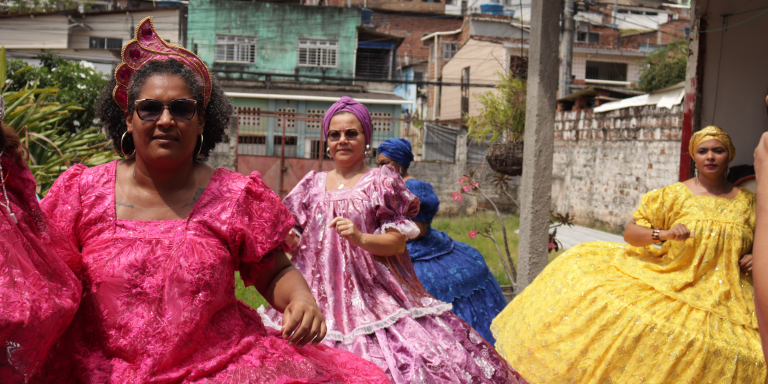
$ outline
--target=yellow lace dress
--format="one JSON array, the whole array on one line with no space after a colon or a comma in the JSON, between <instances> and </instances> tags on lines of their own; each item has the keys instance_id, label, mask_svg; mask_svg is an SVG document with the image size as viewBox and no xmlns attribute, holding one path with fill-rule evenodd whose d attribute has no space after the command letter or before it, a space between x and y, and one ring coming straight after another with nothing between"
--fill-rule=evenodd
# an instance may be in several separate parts
<instances>
[{"instance_id":1,"label":"yellow lace dress","mask_svg":"<svg viewBox=\"0 0 768 384\"><path fill-rule=\"evenodd\" d=\"M755 194L742 189L735 199L695 196L682 183L676 184L645 194L635 216L637 224L650 228L670 228L678 223L684 223L696 237L685 241L666 241L660 249L652 246L641 248L606 242L591 242L574 247L553 261L536 280L508 305L494 320L491 328L497 340L496 349L531 383L766 383L766 369L754 309L752 278L740 271L738 263L741 256L751 251L755 216Z\"/></svg>"}]
</instances>

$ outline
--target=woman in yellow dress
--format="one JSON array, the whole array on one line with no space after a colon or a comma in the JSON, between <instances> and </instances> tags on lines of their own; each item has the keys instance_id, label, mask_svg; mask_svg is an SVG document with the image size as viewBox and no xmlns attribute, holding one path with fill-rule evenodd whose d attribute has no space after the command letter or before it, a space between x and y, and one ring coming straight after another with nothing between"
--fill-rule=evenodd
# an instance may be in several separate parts
<instances>
[{"instance_id":1,"label":"woman in yellow dress","mask_svg":"<svg viewBox=\"0 0 768 384\"><path fill-rule=\"evenodd\" d=\"M646 193L623 235L630 245L602 242L581 244L558 257L516 298L495 318L491 328L497 340L496 348L530 383L765 383L767 373L754 309L752 280L749 274L755 217L755 195L726 181L724 175L736 153L729 136L718 127L710 126L693 135L689 150L697 166L696 178Z\"/></svg>"}]
</instances>

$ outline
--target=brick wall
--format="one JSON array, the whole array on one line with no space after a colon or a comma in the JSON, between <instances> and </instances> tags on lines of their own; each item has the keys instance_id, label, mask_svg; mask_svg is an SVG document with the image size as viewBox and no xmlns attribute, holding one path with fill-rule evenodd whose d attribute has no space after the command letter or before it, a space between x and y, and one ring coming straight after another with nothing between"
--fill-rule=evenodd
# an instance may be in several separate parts
<instances>
[{"instance_id":1,"label":"brick wall","mask_svg":"<svg viewBox=\"0 0 768 384\"><path fill-rule=\"evenodd\" d=\"M398 57L400 65L404 64L404 58L407 52L410 64L411 63L429 60L429 47L425 45L421 38L432 33L442 31L451 31L456 30L462 27L463 19L459 16L426 14L373 12L372 24L376 27L376 31L394 35L404 37L405 39L398 49Z\"/></svg>"},{"instance_id":2,"label":"brick wall","mask_svg":"<svg viewBox=\"0 0 768 384\"><path fill-rule=\"evenodd\" d=\"M576 112L558 112L556 116L552 201L553 209L562 213L568 212L575 214L577 224L592 226L603 226L616 231L622 231L638 204L642 195L651 190L675 183L679 173L682 117L682 110L679 104L670 110L653 106L636 107L596 114L591 110Z\"/></svg>"}]
</instances>

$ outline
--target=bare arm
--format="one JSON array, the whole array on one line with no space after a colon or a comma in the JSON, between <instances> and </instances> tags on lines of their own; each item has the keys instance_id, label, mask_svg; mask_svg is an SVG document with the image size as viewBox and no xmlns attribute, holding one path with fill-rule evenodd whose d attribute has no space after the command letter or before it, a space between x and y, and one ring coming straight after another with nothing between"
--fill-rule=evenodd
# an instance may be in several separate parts
<instances>
[{"instance_id":1,"label":"bare arm","mask_svg":"<svg viewBox=\"0 0 768 384\"><path fill-rule=\"evenodd\" d=\"M394 228L387 228L386 233L377 235L364 233L359 231L351 220L345 218L337 217L329 224L328 228L335 228L338 234L347 240L353 245L357 246L377 256L385 257L398 255L404 252L406 247L406 236Z\"/></svg>"},{"instance_id":2,"label":"bare arm","mask_svg":"<svg viewBox=\"0 0 768 384\"><path fill-rule=\"evenodd\" d=\"M755 151L755 166L757 185L756 220L752 258L752 264L756 312L764 353L768 352L768 133L764 133Z\"/></svg>"},{"instance_id":3,"label":"bare arm","mask_svg":"<svg viewBox=\"0 0 768 384\"><path fill-rule=\"evenodd\" d=\"M644 227L637 224L635 219L632 219L628 224L624 232L624 240L631 245L638 247L644 247L653 244L652 234L654 229ZM678 224L670 229L662 229L659 234L660 241L673 240L683 241L696 236L691 234L687 227L683 224Z\"/></svg>"},{"instance_id":4,"label":"bare arm","mask_svg":"<svg viewBox=\"0 0 768 384\"><path fill-rule=\"evenodd\" d=\"M289 344L297 344L300 348L312 340L314 345L319 343L325 336L327 330L323 316L304 278L298 270L292 266L291 262L283 252L275 250L275 263L274 268L261 271L256 280L255 287L275 309L283 313L283 323L282 334L284 338L290 337Z\"/></svg>"}]
</instances>

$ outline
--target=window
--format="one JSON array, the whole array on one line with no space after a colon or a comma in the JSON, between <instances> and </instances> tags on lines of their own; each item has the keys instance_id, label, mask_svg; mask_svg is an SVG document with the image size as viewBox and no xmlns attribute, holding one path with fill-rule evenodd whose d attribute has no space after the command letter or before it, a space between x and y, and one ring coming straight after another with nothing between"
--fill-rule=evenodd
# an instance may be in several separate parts
<instances>
[{"instance_id":1,"label":"window","mask_svg":"<svg viewBox=\"0 0 768 384\"><path fill-rule=\"evenodd\" d=\"M266 136L257 135L238 135L238 143L237 152L239 155L243 155L266 156L267 152L267 140Z\"/></svg>"},{"instance_id":2,"label":"window","mask_svg":"<svg viewBox=\"0 0 768 384\"><path fill-rule=\"evenodd\" d=\"M586 68L586 81L593 80L623 81L627 81L627 63L598 62L587 61Z\"/></svg>"},{"instance_id":3,"label":"window","mask_svg":"<svg viewBox=\"0 0 768 384\"><path fill-rule=\"evenodd\" d=\"M284 157L297 157L297 138L294 136L285 136ZM273 141L274 147L274 156L280 156L283 148L282 142L283 136L275 136Z\"/></svg>"},{"instance_id":4,"label":"window","mask_svg":"<svg viewBox=\"0 0 768 384\"><path fill-rule=\"evenodd\" d=\"M645 15L650 16L658 16L658 12L653 12L647 11L646 10Z\"/></svg>"},{"instance_id":5,"label":"window","mask_svg":"<svg viewBox=\"0 0 768 384\"><path fill-rule=\"evenodd\" d=\"M325 140L319 139L311 139L305 141L305 158L318 159L323 155L326 153L326 144ZM323 156L326 160L329 157Z\"/></svg>"},{"instance_id":6,"label":"window","mask_svg":"<svg viewBox=\"0 0 768 384\"><path fill-rule=\"evenodd\" d=\"M337 67L338 47L338 41L307 40L298 40L298 66L319 67Z\"/></svg>"},{"instance_id":7,"label":"window","mask_svg":"<svg viewBox=\"0 0 768 384\"><path fill-rule=\"evenodd\" d=\"M450 60L455 54L457 50L457 43L443 43L443 60Z\"/></svg>"},{"instance_id":8,"label":"window","mask_svg":"<svg viewBox=\"0 0 768 384\"><path fill-rule=\"evenodd\" d=\"M256 37L240 36L235 36L217 35L215 46L215 62L239 63L252 64L256 63L256 47L257 41Z\"/></svg>"},{"instance_id":9,"label":"window","mask_svg":"<svg viewBox=\"0 0 768 384\"><path fill-rule=\"evenodd\" d=\"M528 66L528 57L512 56L510 58L510 67L509 65L510 72L514 77L523 80L527 80Z\"/></svg>"},{"instance_id":10,"label":"window","mask_svg":"<svg viewBox=\"0 0 768 384\"><path fill-rule=\"evenodd\" d=\"M123 44L122 39L118 38L89 37L89 49L111 49L118 50L122 49Z\"/></svg>"},{"instance_id":11,"label":"window","mask_svg":"<svg viewBox=\"0 0 768 384\"><path fill-rule=\"evenodd\" d=\"M389 132L391 129L391 120L382 120L376 118L391 118L392 114L384 112L371 112L372 121L373 125L373 132Z\"/></svg>"},{"instance_id":12,"label":"window","mask_svg":"<svg viewBox=\"0 0 768 384\"><path fill-rule=\"evenodd\" d=\"M238 126L240 131L261 131L260 108L256 107L239 107L237 110L237 118Z\"/></svg>"},{"instance_id":13,"label":"window","mask_svg":"<svg viewBox=\"0 0 768 384\"><path fill-rule=\"evenodd\" d=\"M626 9L619 9L618 12L620 14L627 14L630 12Z\"/></svg>"},{"instance_id":14,"label":"window","mask_svg":"<svg viewBox=\"0 0 768 384\"><path fill-rule=\"evenodd\" d=\"M296 132L296 120L289 117L292 115L288 115L286 122L285 129L287 133L291 133ZM283 117L278 117L277 119L276 132L282 132L283 126ZM296 108L277 108L277 112L283 112L292 114L296 113Z\"/></svg>"},{"instance_id":15,"label":"window","mask_svg":"<svg viewBox=\"0 0 768 384\"><path fill-rule=\"evenodd\" d=\"M576 37L576 41L580 42L595 43L599 43L599 33L589 32L577 32Z\"/></svg>"},{"instance_id":16,"label":"window","mask_svg":"<svg viewBox=\"0 0 768 384\"><path fill-rule=\"evenodd\" d=\"M414 72L413 79L413 81L423 81L425 77L424 74L425 76L424 72Z\"/></svg>"},{"instance_id":17,"label":"window","mask_svg":"<svg viewBox=\"0 0 768 384\"><path fill-rule=\"evenodd\" d=\"M326 111L322 109L308 109L307 112L309 118L314 119L319 119L319 121L306 121L306 129L315 129L319 130L322 129L322 120ZM312 158L317 158L316 156Z\"/></svg>"}]
</instances>

